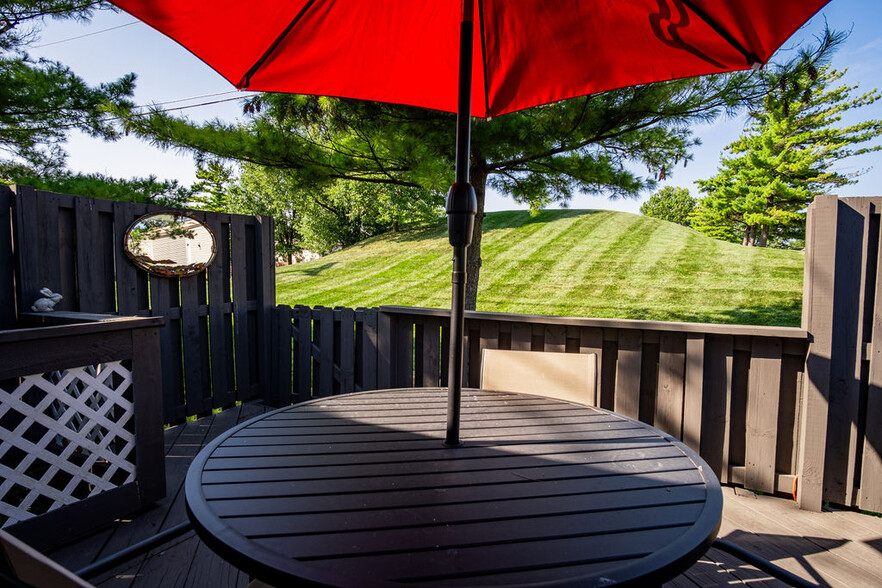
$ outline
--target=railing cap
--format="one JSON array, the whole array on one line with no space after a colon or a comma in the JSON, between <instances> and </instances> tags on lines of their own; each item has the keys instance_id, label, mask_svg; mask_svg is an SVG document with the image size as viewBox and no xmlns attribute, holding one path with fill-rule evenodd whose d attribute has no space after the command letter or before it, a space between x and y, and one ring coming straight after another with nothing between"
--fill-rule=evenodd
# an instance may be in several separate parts
<instances>
[{"instance_id":1,"label":"railing cap","mask_svg":"<svg viewBox=\"0 0 882 588\"><path fill-rule=\"evenodd\" d=\"M473 311L466 311L465 316L467 320L482 320L531 323L585 327L608 328L724 335L773 337L792 339L807 339L808 335L807 330L795 327L679 322L672 322L626 319L568 317ZM389 305L378 307L381 313L431 317L449 317L450 310Z\"/></svg>"}]
</instances>

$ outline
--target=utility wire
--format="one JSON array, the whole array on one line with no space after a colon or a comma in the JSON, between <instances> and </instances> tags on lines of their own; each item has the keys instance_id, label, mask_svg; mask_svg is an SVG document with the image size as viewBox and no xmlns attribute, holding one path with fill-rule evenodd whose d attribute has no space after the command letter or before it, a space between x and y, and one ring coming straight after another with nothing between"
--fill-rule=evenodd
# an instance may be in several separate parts
<instances>
[{"instance_id":1,"label":"utility wire","mask_svg":"<svg viewBox=\"0 0 882 588\"><path fill-rule=\"evenodd\" d=\"M171 100L155 103L148 105L137 106L136 108L146 108L152 106L161 106L206 98L210 98L235 93L241 95L231 99L239 98L246 99L259 94L257 93L244 94L239 90L234 90L236 89L226 91L208 94L199 95L186 98Z\"/></svg>"},{"instance_id":2,"label":"utility wire","mask_svg":"<svg viewBox=\"0 0 882 588\"><path fill-rule=\"evenodd\" d=\"M80 35L47 43L32 46L32 48L42 48L63 43L88 37L137 24L141 21L134 21L127 23Z\"/></svg>"},{"instance_id":3,"label":"utility wire","mask_svg":"<svg viewBox=\"0 0 882 588\"><path fill-rule=\"evenodd\" d=\"M179 110L195 108L233 101L248 98L256 94L242 96L236 96L212 101L208 101L195 104L156 109L151 107L191 100L192 98L181 99L152 105L136 106L134 108L139 109L151 108L148 112L133 113L133 116L146 116L155 112L162 113ZM50 127L23 127L15 128L9 127L5 129L0 128L0 132L18 131L25 132L45 131L70 129L82 127L82 124L71 123L66 125L61 125ZM101 122L113 122L122 120L122 117L116 117L103 118ZM195 97L196 98L214 96L211 94L203 96ZM222 95L230 92L224 92L213 95Z\"/></svg>"}]
</instances>

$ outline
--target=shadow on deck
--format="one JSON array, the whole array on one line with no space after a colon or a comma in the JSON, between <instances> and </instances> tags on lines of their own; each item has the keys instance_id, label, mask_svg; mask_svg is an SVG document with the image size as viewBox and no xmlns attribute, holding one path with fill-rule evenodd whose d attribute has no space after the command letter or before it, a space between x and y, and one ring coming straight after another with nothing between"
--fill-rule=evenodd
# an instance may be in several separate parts
<instances>
[{"instance_id":1,"label":"shadow on deck","mask_svg":"<svg viewBox=\"0 0 882 588\"><path fill-rule=\"evenodd\" d=\"M782 498L759 496L742 489L724 487L724 517L719 537L746 549L814 583L845 587L882 586L882 519L849 511L814 513L799 510L795 503ZM75 570L185 521L187 517L183 494L183 484L189 464L201 448L224 431L270 409L259 403L248 403L165 431L167 496L153 507L139 513L130 520L119 520L110 527L49 554L57 562L70 569ZM91 581L101 588L183 588L198 587L225 588L244 587L249 581L248 575L216 556L192 531ZM747 584L761 586L785 586L765 573L719 550L711 549L693 566L665 586L671 587L724 586Z\"/></svg>"}]
</instances>

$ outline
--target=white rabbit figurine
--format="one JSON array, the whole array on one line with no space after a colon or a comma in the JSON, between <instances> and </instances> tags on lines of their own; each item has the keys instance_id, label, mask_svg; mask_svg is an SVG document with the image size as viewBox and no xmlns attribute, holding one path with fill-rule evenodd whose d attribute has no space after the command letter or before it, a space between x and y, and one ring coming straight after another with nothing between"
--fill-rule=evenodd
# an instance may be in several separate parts
<instances>
[{"instance_id":1,"label":"white rabbit figurine","mask_svg":"<svg viewBox=\"0 0 882 588\"><path fill-rule=\"evenodd\" d=\"M49 288L44 287L39 292L44 296L36 300L31 308L32 311L37 312L49 312L54 310L54 306L64 297L61 294L52 292Z\"/></svg>"}]
</instances>

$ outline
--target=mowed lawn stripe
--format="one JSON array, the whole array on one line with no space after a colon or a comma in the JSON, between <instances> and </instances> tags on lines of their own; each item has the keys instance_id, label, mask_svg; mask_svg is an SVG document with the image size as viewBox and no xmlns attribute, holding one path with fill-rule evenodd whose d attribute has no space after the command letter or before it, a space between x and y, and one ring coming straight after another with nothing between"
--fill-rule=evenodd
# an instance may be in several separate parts
<instances>
[{"instance_id":1,"label":"mowed lawn stripe","mask_svg":"<svg viewBox=\"0 0 882 588\"><path fill-rule=\"evenodd\" d=\"M478 310L556 315L752 324L798 325L800 321L804 256L802 252L754 248L713 240L690 229L643 216L611 211L551 210L532 216L526 211L491 212L485 217ZM280 268L277 274L277 299L278 303L352 307L390 304L450 308L450 251L444 221L429 227L373 238L310 263Z\"/></svg>"},{"instance_id":2,"label":"mowed lawn stripe","mask_svg":"<svg viewBox=\"0 0 882 588\"><path fill-rule=\"evenodd\" d=\"M544 229L525 236L512 229L506 236L506 242L515 241L506 248L484 255L485 259L492 259L492 263L486 262L482 265L481 286L478 299L479 307L486 305L505 305L522 298L532 299L531 293L539 281L544 288L566 288L572 277L573 270L581 264L585 253L584 244L592 240L591 236L599 226L607 230L609 218L605 213L574 215L542 223Z\"/></svg>"}]
</instances>

